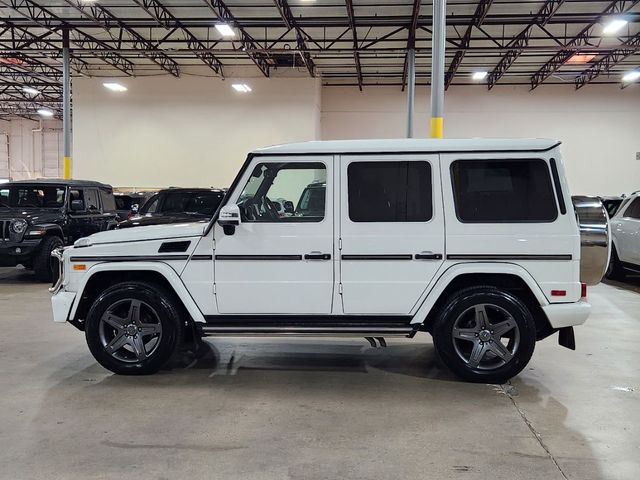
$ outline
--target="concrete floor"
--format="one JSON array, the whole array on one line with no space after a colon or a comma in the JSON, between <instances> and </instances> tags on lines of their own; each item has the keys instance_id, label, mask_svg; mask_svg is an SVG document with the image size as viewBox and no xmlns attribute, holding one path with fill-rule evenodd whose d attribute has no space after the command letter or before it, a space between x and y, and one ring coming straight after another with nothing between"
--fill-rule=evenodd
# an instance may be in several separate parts
<instances>
[{"instance_id":1,"label":"concrete floor","mask_svg":"<svg viewBox=\"0 0 640 480\"><path fill-rule=\"evenodd\" d=\"M424 333L412 340L390 341L389 349L371 349L364 340L326 340L223 339L211 341L210 357L186 369L176 369L147 377L118 377L98 366L89 353L82 334L70 325L52 324L47 289L22 270L0 268L0 479L176 479L180 478L267 479L581 479L640 479L640 281L627 285L601 285L589 291L595 312L586 325L576 329L578 349L576 353L557 346L555 337L540 343L528 368L509 384L501 386L467 384L456 380L437 366L430 338Z\"/></svg>"}]
</instances>

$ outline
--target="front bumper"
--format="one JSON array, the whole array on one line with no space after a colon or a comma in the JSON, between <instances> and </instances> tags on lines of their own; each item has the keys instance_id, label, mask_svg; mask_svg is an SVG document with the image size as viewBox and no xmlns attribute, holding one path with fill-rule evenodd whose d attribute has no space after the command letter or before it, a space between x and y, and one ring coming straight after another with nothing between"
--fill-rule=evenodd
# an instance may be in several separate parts
<instances>
[{"instance_id":1,"label":"front bumper","mask_svg":"<svg viewBox=\"0 0 640 480\"><path fill-rule=\"evenodd\" d=\"M582 300L574 303L568 303L550 304L542 307L552 327L556 329L584 324L589 315L591 310L591 305L586 301Z\"/></svg>"},{"instance_id":2,"label":"front bumper","mask_svg":"<svg viewBox=\"0 0 640 480\"><path fill-rule=\"evenodd\" d=\"M59 291L51 296L51 300L54 322L58 322L63 323L67 321L76 296L75 292Z\"/></svg>"},{"instance_id":3,"label":"front bumper","mask_svg":"<svg viewBox=\"0 0 640 480\"><path fill-rule=\"evenodd\" d=\"M14 242L6 241L0 242L0 266L15 266L29 260L38 252L41 240L42 239L37 239L33 240L24 240L21 242Z\"/></svg>"}]
</instances>

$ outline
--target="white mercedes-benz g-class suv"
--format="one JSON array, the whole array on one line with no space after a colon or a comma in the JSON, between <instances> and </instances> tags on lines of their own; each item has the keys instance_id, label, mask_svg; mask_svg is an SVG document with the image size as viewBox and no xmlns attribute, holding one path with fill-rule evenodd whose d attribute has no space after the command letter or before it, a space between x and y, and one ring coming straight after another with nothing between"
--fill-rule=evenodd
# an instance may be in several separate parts
<instances>
[{"instance_id":1,"label":"white mercedes-benz g-class suv","mask_svg":"<svg viewBox=\"0 0 640 480\"><path fill-rule=\"evenodd\" d=\"M118 374L146 374L156 372L188 343L197 346L203 336L353 336L384 344L384 337L412 337L420 330L431 334L441 362L464 380L500 383L519 373L531 359L536 341L559 331L559 344L575 349L572 326L583 324L589 313L585 283L598 283L608 262L609 240L606 214L600 203L581 202L589 218L581 248L581 230L572 204L557 141L538 139L398 140L324 141L270 147L253 151L249 156L210 223L175 224L97 233L55 253L60 273L51 289L54 321L71 323L84 332L90 350L100 364ZM294 203L285 211L274 206L271 198ZM581 259L589 259L589 272L581 272Z\"/></svg>"}]
</instances>

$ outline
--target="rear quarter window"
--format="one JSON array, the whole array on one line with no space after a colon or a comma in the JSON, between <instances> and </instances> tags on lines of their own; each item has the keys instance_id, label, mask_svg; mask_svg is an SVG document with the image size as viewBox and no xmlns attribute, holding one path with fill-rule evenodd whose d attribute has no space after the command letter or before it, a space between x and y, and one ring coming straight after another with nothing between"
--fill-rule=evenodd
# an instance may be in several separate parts
<instances>
[{"instance_id":1,"label":"rear quarter window","mask_svg":"<svg viewBox=\"0 0 640 480\"><path fill-rule=\"evenodd\" d=\"M455 160L451 165L451 175L456 213L459 220L464 223L512 223L553 222L558 216L557 206L548 165L543 159L513 159L505 160L495 159L480 160Z\"/></svg>"},{"instance_id":2,"label":"rear quarter window","mask_svg":"<svg viewBox=\"0 0 640 480\"><path fill-rule=\"evenodd\" d=\"M102 202L103 211L108 212L112 212L117 210L114 196L112 193L104 191L105 190L100 190L100 194Z\"/></svg>"}]
</instances>

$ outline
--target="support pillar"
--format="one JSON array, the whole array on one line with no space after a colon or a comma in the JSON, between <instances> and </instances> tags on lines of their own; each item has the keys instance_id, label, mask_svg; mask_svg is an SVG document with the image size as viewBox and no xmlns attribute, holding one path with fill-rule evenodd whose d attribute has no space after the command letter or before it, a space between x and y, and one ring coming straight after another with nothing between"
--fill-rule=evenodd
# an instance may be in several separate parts
<instances>
[{"instance_id":1,"label":"support pillar","mask_svg":"<svg viewBox=\"0 0 640 480\"><path fill-rule=\"evenodd\" d=\"M444 105L444 78L445 74L444 70L445 54L446 24L446 0L433 0L432 53L431 90L431 138L443 138L444 128L444 119L443 115Z\"/></svg>"},{"instance_id":2,"label":"support pillar","mask_svg":"<svg viewBox=\"0 0 640 480\"><path fill-rule=\"evenodd\" d=\"M71 179L71 103L70 105L71 95L70 64L69 39L69 31L66 27L63 31L63 134L64 138L63 167L63 179Z\"/></svg>"},{"instance_id":3,"label":"support pillar","mask_svg":"<svg viewBox=\"0 0 640 480\"><path fill-rule=\"evenodd\" d=\"M415 50L412 48L408 50L407 59L408 64L407 67L407 138L413 138L414 107L415 101Z\"/></svg>"}]
</instances>

